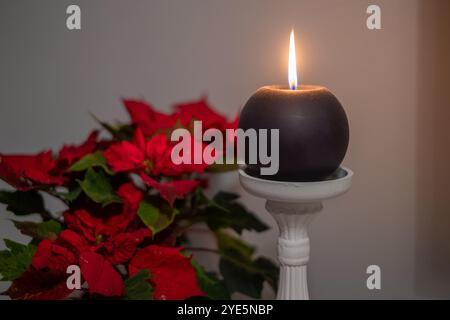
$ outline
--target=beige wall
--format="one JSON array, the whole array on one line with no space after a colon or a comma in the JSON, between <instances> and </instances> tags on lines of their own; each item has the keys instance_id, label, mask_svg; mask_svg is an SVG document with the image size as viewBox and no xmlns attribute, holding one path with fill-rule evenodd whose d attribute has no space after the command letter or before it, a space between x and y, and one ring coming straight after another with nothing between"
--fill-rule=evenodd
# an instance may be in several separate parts
<instances>
[{"instance_id":1,"label":"beige wall","mask_svg":"<svg viewBox=\"0 0 450 320\"><path fill-rule=\"evenodd\" d=\"M207 93L211 102L230 117L260 85L286 82L287 45L290 28L295 27L300 54L300 81L328 86L344 104L350 121L351 141L345 164L355 171L354 186L348 194L325 204L325 209L311 227L312 251L309 278L312 298L383 298L450 297L450 204L448 199L449 127L449 2L445 0L302 0L160 1L74 1L82 6L82 32L69 32L64 28L65 9L71 1L17 1L0 4L0 106L0 150L4 152L35 151L42 147L59 147L63 142L81 140L94 124L87 113L88 109L104 120L125 119L119 97L144 97L160 108ZM263 201L246 194L240 188L235 174L213 178L224 188L241 192L246 203L271 225L276 226L263 209ZM247 238L259 243L259 252L276 257L275 229L262 235L246 234ZM366 11L368 4L379 4L382 9L382 31L370 31L365 27ZM382 267L382 291L367 291L365 269L372 263ZM1 236L17 236L10 223L3 219L0 224Z\"/></svg>"},{"instance_id":2,"label":"beige wall","mask_svg":"<svg viewBox=\"0 0 450 320\"><path fill-rule=\"evenodd\" d=\"M448 298L450 290L450 198L450 173L448 167L450 163L450 92L449 88L450 80L450 1L438 0L431 5L422 3L420 21L422 28L419 33L418 86L423 89L417 91L418 107L416 141L416 196L416 286L417 291L427 296L436 296Z\"/></svg>"}]
</instances>

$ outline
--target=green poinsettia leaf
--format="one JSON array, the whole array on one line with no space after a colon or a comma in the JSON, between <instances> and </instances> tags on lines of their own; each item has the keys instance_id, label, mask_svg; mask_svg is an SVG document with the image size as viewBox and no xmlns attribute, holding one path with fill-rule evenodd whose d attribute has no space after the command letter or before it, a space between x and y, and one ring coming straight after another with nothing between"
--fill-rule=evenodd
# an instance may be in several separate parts
<instances>
[{"instance_id":1,"label":"green poinsettia leaf","mask_svg":"<svg viewBox=\"0 0 450 320\"><path fill-rule=\"evenodd\" d=\"M206 272L194 259L191 259L191 263L194 268L200 288L210 299L217 300L227 300L231 299L230 294L224 283L224 281L219 279L216 274L210 272Z\"/></svg>"},{"instance_id":2,"label":"green poinsettia leaf","mask_svg":"<svg viewBox=\"0 0 450 320\"><path fill-rule=\"evenodd\" d=\"M177 208L172 208L167 205L158 206L158 207L147 201L143 200L140 204L137 214L141 219L146 226L152 231L152 236L153 236L165 229L173 222L175 216L178 212Z\"/></svg>"},{"instance_id":3,"label":"green poinsettia leaf","mask_svg":"<svg viewBox=\"0 0 450 320\"><path fill-rule=\"evenodd\" d=\"M264 279L256 272L247 270L248 268L227 259L221 258L219 264L219 268L221 273L224 278L225 283L227 287L230 292L239 292L256 299L260 299L263 287Z\"/></svg>"},{"instance_id":4,"label":"green poinsettia leaf","mask_svg":"<svg viewBox=\"0 0 450 320\"><path fill-rule=\"evenodd\" d=\"M24 245L4 238L4 243L8 249L0 251L0 281L12 281L18 278L22 273L26 271L30 264L31 264L32 258L36 250L35 246L30 244L28 245Z\"/></svg>"},{"instance_id":5,"label":"green poinsettia leaf","mask_svg":"<svg viewBox=\"0 0 450 320\"><path fill-rule=\"evenodd\" d=\"M56 240L58 236L62 229L62 225L58 222L53 220L46 221L39 223L24 221L18 221L12 220L15 226L19 229L21 233L32 237L34 240L39 241L45 239Z\"/></svg>"},{"instance_id":6,"label":"green poinsettia leaf","mask_svg":"<svg viewBox=\"0 0 450 320\"><path fill-rule=\"evenodd\" d=\"M97 172L90 168L86 172L86 173L83 181L79 181L80 186L86 195L92 200L105 206L112 203L120 203L121 199L114 192L113 188L108 179L102 171Z\"/></svg>"},{"instance_id":7,"label":"green poinsettia leaf","mask_svg":"<svg viewBox=\"0 0 450 320\"><path fill-rule=\"evenodd\" d=\"M227 256L232 257L244 258L250 260L252 255L255 251L255 248L239 238L233 236L226 232L222 231L217 231L215 234L218 248L221 252Z\"/></svg>"},{"instance_id":8,"label":"green poinsettia leaf","mask_svg":"<svg viewBox=\"0 0 450 320\"><path fill-rule=\"evenodd\" d=\"M264 258L253 258L254 248L240 239L222 231L216 232L217 243L221 257L219 264L219 268L224 280L226 286L230 292L239 292L254 298L260 298L264 282L267 281L275 291L278 279L278 268L271 260Z\"/></svg>"},{"instance_id":9,"label":"green poinsettia leaf","mask_svg":"<svg viewBox=\"0 0 450 320\"><path fill-rule=\"evenodd\" d=\"M143 269L139 271L133 276L127 279L124 284L125 286L125 299L130 300L152 300L154 291L148 280L150 279L150 274L147 269Z\"/></svg>"},{"instance_id":10,"label":"green poinsettia leaf","mask_svg":"<svg viewBox=\"0 0 450 320\"><path fill-rule=\"evenodd\" d=\"M221 229L230 228L240 234L245 230L260 232L267 230L269 227L256 217L256 215L246 209L243 205L238 202L239 195L226 192L219 192L208 204L203 210L203 216L209 228L214 231Z\"/></svg>"},{"instance_id":11,"label":"green poinsettia leaf","mask_svg":"<svg viewBox=\"0 0 450 320\"><path fill-rule=\"evenodd\" d=\"M279 267L271 260L267 258L263 257L258 257L253 263L255 267L259 269L265 281L267 281L269 285L270 285L274 292L277 292L278 288Z\"/></svg>"},{"instance_id":12,"label":"green poinsettia leaf","mask_svg":"<svg viewBox=\"0 0 450 320\"><path fill-rule=\"evenodd\" d=\"M48 213L44 206L43 198L38 192L34 190L28 191L0 191L0 203L7 204L7 210L17 215L25 215L37 213Z\"/></svg>"},{"instance_id":13,"label":"green poinsettia leaf","mask_svg":"<svg viewBox=\"0 0 450 320\"><path fill-rule=\"evenodd\" d=\"M58 195L62 197L65 200L70 202L75 201L82 192L83 191L81 187L78 184L76 187L72 189L67 192L59 192Z\"/></svg>"},{"instance_id":14,"label":"green poinsettia leaf","mask_svg":"<svg viewBox=\"0 0 450 320\"><path fill-rule=\"evenodd\" d=\"M106 122L99 120L95 115L91 113L91 115L95 121L99 124L114 137L119 140L129 140L132 138L134 130L133 126L125 124L126 125L112 125Z\"/></svg>"},{"instance_id":15,"label":"green poinsettia leaf","mask_svg":"<svg viewBox=\"0 0 450 320\"><path fill-rule=\"evenodd\" d=\"M220 205L226 204L230 202L232 202L240 198L241 197L237 194L226 192L220 191L222 192L218 192L214 197L213 200Z\"/></svg>"},{"instance_id":16,"label":"green poinsettia leaf","mask_svg":"<svg viewBox=\"0 0 450 320\"><path fill-rule=\"evenodd\" d=\"M211 202L204 193L203 189L202 187L198 187L194 192L193 203L194 201L194 207L199 207L209 205Z\"/></svg>"},{"instance_id":17,"label":"green poinsettia leaf","mask_svg":"<svg viewBox=\"0 0 450 320\"><path fill-rule=\"evenodd\" d=\"M97 151L97 152L85 155L84 157L72 165L69 169L69 171L73 172L77 172L84 171L90 168L96 167L100 167L108 174L113 176L114 172L110 170L104 157L101 151Z\"/></svg>"}]
</instances>

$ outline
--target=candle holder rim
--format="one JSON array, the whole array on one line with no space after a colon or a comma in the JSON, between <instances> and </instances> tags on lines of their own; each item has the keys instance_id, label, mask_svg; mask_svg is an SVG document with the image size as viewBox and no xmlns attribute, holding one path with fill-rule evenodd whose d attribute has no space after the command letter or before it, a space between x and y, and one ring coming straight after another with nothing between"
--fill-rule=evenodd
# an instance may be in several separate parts
<instances>
[{"instance_id":1,"label":"candle holder rim","mask_svg":"<svg viewBox=\"0 0 450 320\"><path fill-rule=\"evenodd\" d=\"M300 182L278 181L264 179L252 176L248 174L243 170L239 168L239 176L240 182L244 189L252 195L274 201L298 203L315 202L319 202L326 199L334 198L345 193L350 189L354 172L348 168L344 167L340 167L346 174L335 179L307 182Z\"/></svg>"},{"instance_id":2,"label":"candle holder rim","mask_svg":"<svg viewBox=\"0 0 450 320\"><path fill-rule=\"evenodd\" d=\"M272 184L284 184L282 185L289 184L287 185L305 186L315 184L327 184L331 182L350 179L353 177L354 173L351 169L341 166L335 171L341 171L344 175L340 176L336 178L329 178L321 180L315 181L289 181L273 180L265 179L257 177L247 174L243 168L239 168L239 174L246 176L251 179L257 181L264 182Z\"/></svg>"}]
</instances>

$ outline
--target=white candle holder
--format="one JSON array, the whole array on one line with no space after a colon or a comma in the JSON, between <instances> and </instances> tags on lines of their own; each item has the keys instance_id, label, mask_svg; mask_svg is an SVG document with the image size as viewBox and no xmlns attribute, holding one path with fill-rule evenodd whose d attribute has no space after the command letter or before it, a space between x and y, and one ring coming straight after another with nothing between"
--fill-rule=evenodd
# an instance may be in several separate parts
<instances>
[{"instance_id":1,"label":"white candle holder","mask_svg":"<svg viewBox=\"0 0 450 320\"><path fill-rule=\"evenodd\" d=\"M279 286L277 296L277 300L309 300L307 281L307 264L309 260L310 245L307 227L317 213L323 209L322 201L339 196L350 189L353 172L346 168L339 168L335 174L328 180L313 182L291 182L273 181L254 177L246 174L243 170L239 170L240 183L246 191L253 195L266 199L266 210L275 218L280 230L278 241L278 258L280 266Z\"/></svg>"}]
</instances>

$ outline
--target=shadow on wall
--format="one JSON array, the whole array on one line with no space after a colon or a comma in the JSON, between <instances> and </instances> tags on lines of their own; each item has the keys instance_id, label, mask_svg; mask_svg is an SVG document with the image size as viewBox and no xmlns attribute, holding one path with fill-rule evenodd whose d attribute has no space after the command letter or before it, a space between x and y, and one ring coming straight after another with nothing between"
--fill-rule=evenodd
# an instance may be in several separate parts
<instances>
[{"instance_id":1,"label":"shadow on wall","mask_svg":"<svg viewBox=\"0 0 450 320\"><path fill-rule=\"evenodd\" d=\"M421 1L419 13L419 40L418 57L419 69L417 91L418 96L417 141L417 189L416 197L417 205L416 228L416 266L415 275L417 296L421 298L450 298L450 60L450 1L444 0Z\"/></svg>"}]
</instances>

